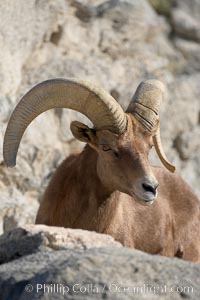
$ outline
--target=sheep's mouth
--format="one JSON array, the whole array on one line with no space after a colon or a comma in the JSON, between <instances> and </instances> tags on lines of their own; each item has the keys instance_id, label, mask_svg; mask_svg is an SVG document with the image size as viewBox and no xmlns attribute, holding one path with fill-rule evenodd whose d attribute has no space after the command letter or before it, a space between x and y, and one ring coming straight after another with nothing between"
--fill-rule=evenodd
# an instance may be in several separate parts
<instances>
[{"instance_id":1,"label":"sheep's mouth","mask_svg":"<svg viewBox=\"0 0 200 300\"><path fill-rule=\"evenodd\" d=\"M142 195L139 195L137 194L133 191L132 190L130 194L138 203L142 204L140 205L148 206L152 205L154 201L155 201L157 197L157 192L156 195L153 194L149 192L142 193Z\"/></svg>"}]
</instances>

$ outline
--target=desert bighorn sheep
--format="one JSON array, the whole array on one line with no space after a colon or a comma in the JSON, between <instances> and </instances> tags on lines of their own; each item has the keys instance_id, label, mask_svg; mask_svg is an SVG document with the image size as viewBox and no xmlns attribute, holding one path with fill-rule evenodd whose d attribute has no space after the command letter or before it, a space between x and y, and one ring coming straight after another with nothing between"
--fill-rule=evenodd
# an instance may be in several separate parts
<instances>
[{"instance_id":1,"label":"desert bighorn sheep","mask_svg":"<svg viewBox=\"0 0 200 300\"><path fill-rule=\"evenodd\" d=\"M6 165L11 167L15 165L18 148L24 132L33 119L42 113L52 108L67 108L76 110L87 116L94 123L94 128L90 128L82 123L75 121L71 123L71 130L74 136L87 144L82 153L69 156L57 169L44 194L35 223L85 229L109 234L126 246L139 249L153 254L157 253L168 256L176 256L195 261L200 260L200 202L187 184L177 174L172 174L175 169L166 159L160 140L159 125L159 107L163 96L164 86L159 80L147 80L140 84L126 112L122 110L121 106L105 91L83 81L75 79L53 79L41 83L32 88L20 101L11 116L6 132L4 142L4 160ZM148 155L153 143L161 161L167 169L151 166L148 161Z\"/></svg>"}]
</instances>

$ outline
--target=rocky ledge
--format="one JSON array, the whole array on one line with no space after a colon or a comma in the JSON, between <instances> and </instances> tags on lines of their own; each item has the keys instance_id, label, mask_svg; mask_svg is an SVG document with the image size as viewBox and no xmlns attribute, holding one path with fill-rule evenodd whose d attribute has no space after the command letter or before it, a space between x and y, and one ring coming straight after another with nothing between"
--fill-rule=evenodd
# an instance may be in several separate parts
<instances>
[{"instance_id":1,"label":"rocky ledge","mask_svg":"<svg viewBox=\"0 0 200 300\"><path fill-rule=\"evenodd\" d=\"M18 228L6 233L0 237L0 300L65 299L162 299L200 299L200 264L186 261L176 258L170 258L147 254L136 250L125 248L119 243L113 240L111 236L80 230L76 230L36 225L31 225Z\"/></svg>"}]
</instances>

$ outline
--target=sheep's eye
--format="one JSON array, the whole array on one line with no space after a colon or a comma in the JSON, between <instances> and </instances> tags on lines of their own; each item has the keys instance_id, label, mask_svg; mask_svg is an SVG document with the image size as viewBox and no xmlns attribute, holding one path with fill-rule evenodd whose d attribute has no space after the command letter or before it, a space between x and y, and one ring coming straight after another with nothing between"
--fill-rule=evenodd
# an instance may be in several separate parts
<instances>
[{"instance_id":1,"label":"sheep's eye","mask_svg":"<svg viewBox=\"0 0 200 300\"><path fill-rule=\"evenodd\" d=\"M104 151L108 151L113 150L107 145L102 145L102 150Z\"/></svg>"}]
</instances>

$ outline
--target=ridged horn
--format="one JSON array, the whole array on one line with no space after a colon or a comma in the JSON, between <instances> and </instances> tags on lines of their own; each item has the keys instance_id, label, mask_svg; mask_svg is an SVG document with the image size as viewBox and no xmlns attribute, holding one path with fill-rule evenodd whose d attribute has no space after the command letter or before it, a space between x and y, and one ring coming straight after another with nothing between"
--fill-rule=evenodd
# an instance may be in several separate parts
<instances>
[{"instance_id":1,"label":"ridged horn","mask_svg":"<svg viewBox=\"0 0 200 300\"><path fill-rule=\"evenodd\" d=\"M53 108L66 108L75 110L84 114L92 121L96 129L107 129L115 133L120 134L125 131L127 123L126 115L120 105L116 102L114 98L102 89L84 81L77 79L52 79L40 83L32 88L29 92L24 95L14 110L11 116L5 133L3 149L4 163L9 167L14 167L16 164L16 158L21 139L27 127L37 116L46 111Z\"/></svg>"},{"instance_id":2,"label":"ridged horn","mask_svg":"<svg viewBox=\"0 0 200 300\"><path fill-rule=\"evenodd\" d=\"M169 171L174 172L176 167L169 163L165 155L162 145L160 136L159 121L159 115L160 105L163 99L165 88L163 83L157 80L146 80L141 83L138 87L128 107L126 112L133 114L136 119L142 124L144 128L150 132L153 136L153 140L156 151L160 159L163 164Z\"/></svg>"}]
</instances>

